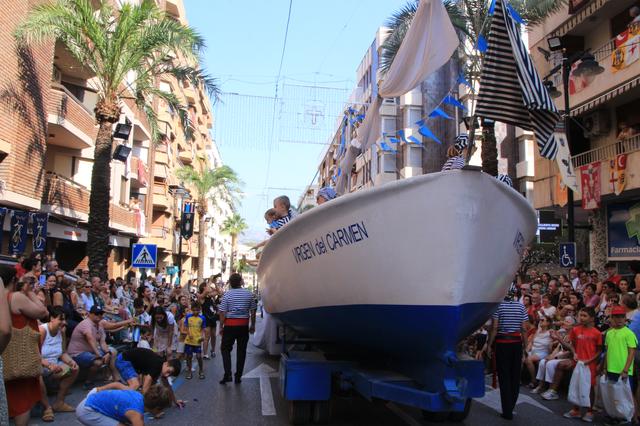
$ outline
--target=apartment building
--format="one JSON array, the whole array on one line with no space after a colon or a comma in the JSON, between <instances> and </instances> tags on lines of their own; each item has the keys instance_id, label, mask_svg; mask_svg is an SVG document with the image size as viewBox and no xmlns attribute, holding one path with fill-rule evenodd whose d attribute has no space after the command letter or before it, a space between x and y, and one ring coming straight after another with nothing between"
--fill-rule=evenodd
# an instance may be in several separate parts
<instances>
[{"instance_id":1,"label":"apartment building","mask_svg":"<svg viewBox=\"0 0 640 426\"><path fill-rule=\"evenodd\" d=\"M580 58L583 52L591 53L602 69L595 75L583 75L577 71L580 60L572 66L569 85L569 102L572 120L569 129L574 166L578 169L585 166L599 173L599 179L587 179L588 187L582 186L582 194L575 193L576 238L578 242L578 260L594 269L600 269L607 260L618 262L619 271L626 272L630 261L640 259L639 229L640 187L640 108L640 63L636 54L638 47L638 24L631 14L631 8L640 4L633 0L585 0L570 2L570 7L552 16L529 34L529 42L533 59L541 75L548 75L561 60L561 53L549 53L548 38L559 37L569 57ZM554 211L558 217L566 218L566 199L557 184L558 169L556 163L537 157L535 163L534 192L535 208ZM561 73L556 71L548 77L558 91L556 101L559 109L564 110ZM582 207L582 196L600 192L600 204ZM625 157L626 161L625 186L616 190L616 183L622 171L619 163Z\"/></svg>"},{"instance_id":2,"label":"apartment building","mask_svg":"<svg viewBox=\"0 0 640 426\"><path fill-rule=\"evenodd\" d=\"M0 205L14 210L48 213L47 251L55 256L62 268L70 270L86 267L87 224L94 143L97 132L93 110L97 99L97 90L91 74L71 56L63 44L52 42L27 48L16 47L12 34L16 24L24 18L33 2L1 1L5 11L0 26L0 79L3 83L0 101ZM202 89L170 79L160 82L160 89L174 92L184 105L188 105L191 122L195 128L193 140L186 140L176 113L160 102L154 106L161 121L162 141L154 144L145 115L129 100L124 101L120 123L131 126L128 138L114 141L114 145L124 145L132 150L125 161L112 160L110 219L110 244L109 275L122 276L129 268L132 243L141 242L158 244L158 268L179 264L181 254L183 269L188 276L195 276L197 270L198 234L178 247L179 214L184 197L174 196L170 190L172 185L178 186L174 173L177 168L190 164L197 168L208 167L208 150L215 146L209 134L213 121L209 99ZM157 3L173 19L186 23L186 14L181 0L162 0ZM7 254L11 228L8 214L4 221L2 252ZM32 249L30 240L26 248L27 253Z\"/></svg>"},{"instance_id":3,"label":"apartment building","mask_svg":"<svg viewBox=\"0 0 640 426\"><path fill-rule=\"evenodd\" d=\"M385 151L374 144L359 155L356 160L354 168L350 171L338 171L338 158L342 145L350 143L355 137L357 124L347 120L340 119L325 156L319 167L319 187L330 186L337 173L349 173L349 190L353 191L392 181L401 178L422 174L423 147L402 142L392 143L387 139L385 140L393 150ZM350 108L356 110L356 114L362 114L378 95L378 81L380 77L380 53L389 29L381 26L377 31L374 39L364 56L356 71L357 85L346 104ZM398 98L385 99L380 107L380 113L381 143L383 134L393 135L398 129L405 129L405 137L414 136L422 142L422 136L415 130L413 124L423 117L423 109L421 88L419 87Z\"/></svg>"}]
</instances>

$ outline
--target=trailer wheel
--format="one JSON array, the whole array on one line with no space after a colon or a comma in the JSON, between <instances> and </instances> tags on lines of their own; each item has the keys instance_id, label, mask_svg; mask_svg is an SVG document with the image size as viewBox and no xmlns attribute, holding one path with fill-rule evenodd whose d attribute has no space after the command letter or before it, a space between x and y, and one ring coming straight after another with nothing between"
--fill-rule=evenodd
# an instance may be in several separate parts
<instances>
[{"instance_id":1,"label":"trailer wheel","mask_svg":"<svg viewBox=\"0 0 640 426\"><path fill-rule=\"evenodd\" d=\"M316 401L313 403L312 414L312 418L314 423L319 424L328 424L331 416L331 406L330 401Z\"/></svg>"},{"instance_id":2,"label":"trailer wheel","mask_svg":"<svg viewBox=\"0 0 640 426\"><path fill-rule=\"evenodd\" d=\"M423 419L429 422L443 422L449 418L449 412L436 412L424 410L422 410L422 415Z\"/></svg>"},{"instance_id":3,"label":"trailer wheel","mask_svg":"<svg viewBox=\"0 0 640 426\"><path fill-rule=\"evenodd\" d=\"M289 422L293 425L303 425L309 423L311 419L311 403L307 401L289 401Z\"/></svg>"},{"instance_id":4,"label":"trailer wheel","mask_svg":"<svg viewBox=\"0 0 640 426\"><path fill-rule=\"evenodd\" d=\"M460 422L464 421L467 417L469 415L472 403L472 399L468 398L465 403L464 411L460 412L451 412L449 418L451 421L456 422Z\"/></svg>"}]
</instances>

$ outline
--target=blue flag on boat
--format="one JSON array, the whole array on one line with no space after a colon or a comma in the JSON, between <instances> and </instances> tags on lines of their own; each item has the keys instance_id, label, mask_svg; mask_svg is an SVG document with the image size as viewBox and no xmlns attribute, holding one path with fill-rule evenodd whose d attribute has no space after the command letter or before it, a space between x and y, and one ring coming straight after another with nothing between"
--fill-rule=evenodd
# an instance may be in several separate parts
<instances>
[{"instance_id":1,"label":"blue flag on boat","mask_svg":"<svg viewBox=\"0 0 640 426\"><path fill-rule=\"evenodd\" d=\"M408 137L409 142L414 143L414 144L422 146L422 142L418 140L415 136L412 135Z\"/></svg>"},{"instance_id":2,"label":"blue flag on boat","mask_svg":"<svg viewBox=\"0 0 640 426\"><path fill-rule=\"evenodd\" d=\"M477 44L477 48L480 52L485 53L488 49L488 43L486 39L483 35L479 35L478 37Z\"/></svg>"},{"instance_id":3,"label":"blue flag on boat","mask_svg":"<svg viewBox=\"0 0 640 426\"><path fill-rule=\"evenodd\" d=\"M495 12L496 2L496 0L492 0L490 4L490 5L488 13L491 16L493 16Z\"/></svg>"},{"instance_id":4,"label":"blue flag on boat","mask_svg":"<svg viewBox=\"0 0 640 426\"><path fill-rule=\"evenodd\" d=\"M380 144L383 151L392 152L396 152L396 150L391 147L385 142L384 141Z\"/></svg>"},{"instance_id":5,"label":"blue flag on boat","mask_svg":"<svg viewBox=\"0 0 640 426\"><path fill-rule=\"evenodd\" d=\"M451 120L452 118L441 109L439 108L435 108L429 115L430 118L440 117Z\"/></svg>"},{"instance_id":6,"label":"blue flag on boat","mask_svg":"<svg viewBox=\"0 0 640 426\"><path fill-rule=\"evenodd\" d=\"M419 133L425 137L432 139L437 142L437 143L442 144L442 143L425 124L419 127Z\"/></svg>"},{"instance_id":7,"label":"blue flag on boat","mask_svg":"<svg viewBox=\"0 0 640 426\"><path fill-rule=\"evenodd\" d=\"M425 120L423 119L420 120L415 123L415 124L419 126L421 126L425 125Z\"/></svg>"},{"instance_id":8,"label":"blue flag on boat","mask_svg":"<svg viewBox=\"0 0 640 426\"><path fill-rule=\"evenodd\" d=\"M454 106L463 110L466 110L466 107L451 95L447 95L443 100L443 104L444 103Z\"/></svg>"},{"instance_id":9,"label":"blue flag on boat","mask_svg":"<svg viewBox=\"0 0 640 426\"><path fill-rule=\"evenodd\" d=\"M400 140L406 143L408 143L406 136L405 131L404 129L398 131L398 135L400 138Z\"/></svg>"},{"instance_id":10,"label":"blue flag on boat","mask_svg":"<svg viewBox=\"0 0 640 426\"><path fill-rule=\"evenodd\" d=\"M525 24L525 21L513 7L511 4L507 3L506 2L506 6L511 18L519 24Z\"/></svg>"}]
</instances>

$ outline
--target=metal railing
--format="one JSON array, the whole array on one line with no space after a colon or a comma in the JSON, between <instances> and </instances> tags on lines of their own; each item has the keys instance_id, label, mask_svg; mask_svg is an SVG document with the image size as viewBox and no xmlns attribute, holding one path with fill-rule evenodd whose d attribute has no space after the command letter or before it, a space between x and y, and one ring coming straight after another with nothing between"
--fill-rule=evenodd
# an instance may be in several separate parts
<instances>
[{"instance_id":1,"label":"metal railing","mask_svg":"<svg viewBox=\"0 0 640 426\"><path fill-rule=\"evenodd\" d=\"M598 161L607 160L615 157L616 155L628 153L640 150L640 132L628 138L617 141L614 143L590 150L572 157L572 160L574 167L578 167Z\"/></svg>"}]
</instances>

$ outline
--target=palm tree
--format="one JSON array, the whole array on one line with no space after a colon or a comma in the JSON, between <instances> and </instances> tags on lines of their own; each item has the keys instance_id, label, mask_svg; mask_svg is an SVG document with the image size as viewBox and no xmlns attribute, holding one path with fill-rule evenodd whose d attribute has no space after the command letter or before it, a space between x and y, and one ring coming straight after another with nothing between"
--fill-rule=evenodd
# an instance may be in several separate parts
<instances>
[{"instance_id":1,"label":"palm tree","mask_svg":"<svg viewBox=\"0 0 640 426\"><path fill-rule=\"evenodd\" d=\"M479 80L482 67L482 54L477 51L476 47L481 36L487 37L487 33L490 26L489 6L492 1L486 0L443 0L444 5L455 28L463 40L458 49L458 60L467 80L475 87ZM408 3L390 17L386 24L390 31L388 36L382 47L381 66L383 72L389 69L414 17L418 7L418 0L413 0ZM545 18L558 11L566 4L568 0L510 0L511 4L527 22L530 27L541 23ZM483 171L497 177L498 153L493 125L489 124L483 131L481 140L482 160Z\"/></svg>"},{"instance_id":2,"label":"palm tree","mask_svg":"<svg viewBox=\"0 0 640 426\"><path fill-rule=\"evenodd\" d=\"M161 77L173 77L182 83L187 81L196 87L204 86L211 96L217 96L219 90L214 81L199 68L177 64L174 58L184 58L184 63L196 63L204 44L202 37L191 28L170 18L156 6L154 0L143 0L138 6L125 2L118 11L113 9L111 0L98 0L97 9L92 6L97 0L57 0L36 5L16 30L17 42L29 44L54 39L62 42L74 58L93 75L98 91L98 100L94 109L96 123L99 127L95 145L90 197L87 252L91 272L106 277L108 250L111 159L113 145L112 126L119 121L123 99L131 99L147 117L154 142L159 141L161 137L153 101L162 99L180 116L187 139L192 139L192 129L187 110L175 95L159 89L157 83Z\"/></svg>"},{"instance_id":3,"label":"palm tree","mask_svg":"<svg viewBox=\"0 0 640 426\"><path fill-rule=\"evenodd\" d=\"M234 259L236 251L237 241L237 236L242 234L248 227L245 221L238 213L234 213L234 214L226 219L223 224L222 232L226 234L231 235L232 239L232 250L230 262L231 267L233 273L235 266Z\"/></svg>"},{"instance_id":4,"label":"palm tree","mask_svg":"<svg viewBox=\"0 0 640 426\"><path fill-rule=\"evenodd\" d=\"M199 218L198 259L198 278L202 279L204 275L205 249L206 215L208 212L208 202L211 201L215 206L220 199L232 204L234 200L234 195L239 192L238 186L239 180L236 174L230 167L225 165L211 169L205 169L199 171L190 166L183 167L177 170L176 174L178 178L195 191L196 210Z\"/></svg>"}]
</instances>

